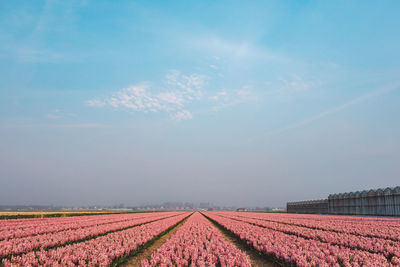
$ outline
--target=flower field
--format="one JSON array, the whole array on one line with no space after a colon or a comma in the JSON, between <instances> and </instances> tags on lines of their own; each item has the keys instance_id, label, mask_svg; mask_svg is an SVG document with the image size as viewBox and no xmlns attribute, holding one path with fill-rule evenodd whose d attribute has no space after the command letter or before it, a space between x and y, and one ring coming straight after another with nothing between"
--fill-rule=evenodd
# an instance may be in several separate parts
<instances>
[{"instance_id":1,"label":"flower field","mask_svg":"<svg viewBox=\"0 0 400 267\"><path fill-rule=\"evenodd\" d=\"M219 212L206 212L207 216L242 239L249 245L268 256L276 259L284 264L299 266L400 266L400 261L399 255L400 243L396 241L400 231L400 219L393 219L357 217L278 214ZM379 229L386 230L394 235L389 236Z\"/></svg>"},{"instance_id":2,"label":"flower field","mask_svg":"<svg viewBox=\"0 0 400 267\"><path fill-rule=\"evenodd\" d=\"M224 240L222 235L216 230L206 218L198 213L194 213L185 223L165 244L154 253L149 261L146 260L142 262L142 267L157 266L218 266L251 266L250 260L247 255L238 249L232 244Z\"/></svg>"},{"instance_id":3,"label":"flower field","mask_svg":"<svg viewBox=\"0 0 400 267\"><path fill-rule=\"evenodd\" d=\"M178 230L164 239L160 245L152 250L144 260L140 259L142 267L159 266L258 266L253 262L254 252L271 266L400 266L400 219L396 218L289 214L238 212L156 212L152 213L140 213L33 219L18 219L0 220L0 266L115 266L123 264L136 256L138 252L145 250L149 244L173 228ZM233 235L234 239L226 239L226 234ZM240 241L242 250L237 249Z\"/></svg>"},{"instance_id":4,"label":"flower field","mask_svg":"<svg viewBox=\"0 0 400 267\"><path fill-rule=\"evenodd\" d=\"M46 228L46 224L38 228L39 232L48 229L53 229L53 232L48 232L41 234L36 234L37 230L29 231L33 228L21 229L23 237L17 237L1 241L0 253L0 257L4 257L10 254L15 255L28 252L37 249L43 249L81 240L96 236L103 235L110 232L116 231L160 219L164 218L169 214L160 214L156 215L154 214L151 216L145 216L141 217L137 215L127 217L123 220L116 220L116 218L111 218L108 220L94 221L89 225L83 221L83 222L74 224L71 228L64 230L59 230L68 226L66 224L60 225L52 225L52 227Z\"/></svg>"},{"instance_id":5,"label":"flower field","mask_svg":"<svg viewBox=\"0 0 400 267\"><path fill-rule=\"evenodd\" d=\"M34 235L36 241L33 244L34 248L31 246L25 246L25 242L20 244L16 242L11 243L14 239L3 240L0 244L0 250L10 252L3 257L2 264L5 266L72 266L76 265L83 266L108 266L119 258L127 255L183 219L189 213L175 212L162 212L164 213L129 214L128 216L133 217L122 223L118 221L114 223L102 224L95 226L79 228L73 231L82 231L82 235L77 234L81 239L73 240L77 243L67 244L72 238L69 237L69 231L54 232L54 239L48 239L49 234L39 235ZM59 246L49 249L48 242L55 242L66 246ZM98 237L88 240L82 239L83 238L93 237L97 235ZM46 239L40 239L43 235ZM17 250L19 253L12 253ZM39 243L43 240L44 244ZM21 228L24 225L19 224ZM57 221L57 217L53 220Z\"/></svg>"},{"instance_id":6,"label":"flower field","mask_svg":"<svg viewBox=\"0 0 400 267\"><path fill-rule=\"evenodd\" d=\"M128 221L136 218L141 219L148 217L154 216L154 214L149 213L147 214L123 214L104 216L93 216L75 217L57 218L33 219L5 220L0 226L0 240L7 240L12 238L29 236L41 234L57 232L65 230L76 229L103 224L108 224L118 222Z\"/></svg>"}]
</instances>

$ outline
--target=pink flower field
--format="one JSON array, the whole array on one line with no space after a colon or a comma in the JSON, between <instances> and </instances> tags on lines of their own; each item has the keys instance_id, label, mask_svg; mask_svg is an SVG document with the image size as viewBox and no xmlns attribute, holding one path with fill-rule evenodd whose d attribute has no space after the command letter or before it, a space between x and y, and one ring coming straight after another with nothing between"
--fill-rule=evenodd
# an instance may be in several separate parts
<instances>
[{"instance_id":1,"label":"pink flower field","mask_svg":"<svg viewBox=\"0 0 400 267\"><path fill-rule=\"evenodd\" d=\"M400 219L395 218L293 214L273 213L234 212L155 212L153 213L140 213L35 219L13 219L0 221L0 258L1 266L116 266L128 263L143 251L151 249L147 257L139 260L142 267L159 266L257 266L253 258L255 254L269 266L400 266ZM149 244L157 242L158 238L168 233L172 229L177 230L153 249Z\"/></svg>"},{"instance_id":2,"label":"pink flower field","mask_svg":"<svg viewBox=\"0 0 400 267\"><path fill-rule=\"evenodd\" d=\"M142 267L157 266L241 266L251 266L250 260L246 254L239 250L233 245L225 240L222 236L211 224L206 218L198 213L194 213L185 223L165 244L154 253L149 261L146 260L142 262Z\"/></svg>"},{"instance_id":3,"label":"pink flower field","mask_svg":"<svg viewBox=\"0 0 400 267\"><path fill-rule=\"evenodd\" d=\"M236 235L256 250L287 265L304 266L400 266L400 260L399 255L400 243L396 241L400 231L400 219L339 216L311 215L283 214L255 213L220 212L208 212L204 214ZM390 234L384 233L385 229Z\"/></svg>"},{"instance_id":4,"label":"pink flower field","mask_svg":"<svg viewBox=\"0 0 400 267\"><path fill-rule=\"evenodd\" d=\"M120 231L111 232L111 233L88 240L50 249L42 249L29 252L21 255L8 257L3 260L3 266L108 266L119 258L127 255L177 223L187 216L188 213L172 212L170 213L159 213L158 219L151 218L145 218L141 221L141 225L136 227L133 225L131 228Z\"/></svg>"}]
</instances>

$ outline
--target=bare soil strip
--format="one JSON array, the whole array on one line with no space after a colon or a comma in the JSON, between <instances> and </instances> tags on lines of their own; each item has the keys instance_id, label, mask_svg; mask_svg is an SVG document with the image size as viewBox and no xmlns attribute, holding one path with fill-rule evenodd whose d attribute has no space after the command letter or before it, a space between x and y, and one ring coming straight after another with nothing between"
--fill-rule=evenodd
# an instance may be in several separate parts
<instances>
[{"instance_id":1,"label":"bare soil strip","mask_svg":"<svg viewBox=\"0 0 400 267\"><path fill-rule=\"evenodd\" d=\"M146 244L146 247L145 247L140 251L129 258L118 266L125 267L139 267L141 263L144 259L150 259L150 258L154 251L155 251L165 243L183 224L193 213L192 213L177 224L171 228L164 234L153 239L153 240Z\"/></svg>"},{"instance_id":2,"label":"bare soil strip","mask_svg":"<svg viewBox=\"0 0 400 267\"><path fill-rule=\"evenodd\" d=\"M252 266L259 267L275 267L282 266L282 265L268 258L264 255L256 250L252 247L248 245L242 240L233 233L222 226L213 220L202 213L202 215L210 221L216 229L220 231L225 240L232 243L239 249L245 252L249 257L251 261Z\"/></svg>"}]
</instances>

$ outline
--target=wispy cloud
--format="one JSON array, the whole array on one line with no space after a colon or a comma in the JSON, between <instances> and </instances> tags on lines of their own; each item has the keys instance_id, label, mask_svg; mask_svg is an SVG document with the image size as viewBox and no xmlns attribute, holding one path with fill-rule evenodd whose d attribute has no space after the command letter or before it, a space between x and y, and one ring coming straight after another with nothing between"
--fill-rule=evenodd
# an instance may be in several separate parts
<instances>
[{"instance_id":1,"label":"wispy cloud","mask_svg":"<svg viewBox=\"0 0 400 267\"><path fill-rule=\"evenodd\" d=\"M183 110L178 112L173 115L173 118L179 121L183 120L187 120L192 119L192 113L186 110Z\"/></svg>"},{"instance_id":2,"label":"wispy cloud","mask_svg":"<svg viewBox=\"0 0 400 267\"><path fill-rule=\"evenodd\" d=\"M228 40L216 35L210 35L206 36L185 36L184 41L189 45L200 50L219 55L214 57L215 59L219 60L221 56L229 56L230 58L243 59L255 59L259 60L272 59L279 59L282 57L276 53L262 49L256 45L252 42L246 40L240 41L236 41Z\"/></svg>"},{"instance_id":3,"label":"wispy cloud","mask_svg":"<svg viewBox=\"0 0 400 267\"><path fill-rule=\"evenodd\" d=\"M203 95L203 88L206 82L207 77L203 75L197 74L185 75L176 70L171 70L165 77L165 83L162 87L162 91L156 92L156 86L153 86L149 83L142 83L125 88L104 99L95 98L85 102L85 105L91 107L99 107L110 106L116 109L126 109L133 112L152 113L164 112L168 113L171 118L175 120L188 120L193 118L191 112L187 110L186 106L194 101L200 100Z\"/></svg>"},{"instance_id":4,"label":"wispy cloud","mask_svg":"<svg viewBox=\"0 0 400 267\"><path fill-rule=\"evenodd\" d=\"M189 100L198 99L203 95L203 88L207 79L206 75L196 74L185 75L180 72L176 70L171 70L166 76L166 80L167 84L171 85L174 90L182 95ZM175 89L178 88L178 91Z\"/></svg>"},{"instance_id":5,"label":"wispy cloud","mask_svg":"<svg viewBox=\"0 0 400 267\"><path fill-rule=\"evenodd\" d=\"M243 101L249 99L251 96L251 87L248 85L246 85L240 88L241 89L236 90L236 93L239 99L239 100Z\"/></svg>"},{"instance_id":6,"label":"wispy cloud","mask_svg":"<svg viewBox=\"0 0 400 267\"><path fill-rule=\"evenodd\" d=\"M214 95L210 96L210 99L214 101L218 101L222 99L226 99L228 95L227 91L225 90L223 90L218 92Z\"/></svg>"},{"instance_id":7,"label":"wispy cloud","mask_svg":"<svg viewBox=\"0 0 400 267\"><path fill-rule=\"evenodd\" d=\"M161 101L156 96L152 95L152 93L148 91L149 85L147 84L138 84L140 85L135 85L121 90L116 93L110 98L104 102L109 104L113 107L117 109L118 108L126 108L134 111L147 113L148 112L157 112L165 107Z\"/></svg>"},{"instance_id":8,"label":"wispy cloud","mask_svg":"<svg viewBox=\"0 0 400 267\"><path fill-rule=\"evenodd\" d=\"M2 124L1 123L0 128L7 129L13 129L34 128L72 128L72 129L76 128L80 128L85 129L85 128L90 129L95 128L93 129L100 128L109 128L113 126L105 124L97 123L84 123L66 124L48 123L50 124L32 123L22 123L20 124Z\"/></svg>"},{"instance_id":9,"label":"wispy cloud","mask_svg":"<svg viewBox=\"0 0 400 267\"><path fill-rule=\"evenodd\" d=\"M20 47L16 52L16 55L19 60L27 62L37 62L54 63L58 63L64 60L64 56L60 53L46 50L42 50L24 47Z\"/></svg>"},{"instance_id":10,"label":"wispy cloud","mask_svg":"<svg viewBox=\"0 0 400 267\"><path fill-rule=\"evenodd\" d=\"M317 81L304 80L304 78L298 76L294 76L292 79L280 79L282 86L283 89L288 89L292 91L304 91L308 90L313 87L319 84L321 82Z\"/></svg>"},{"instance_id":11,"label":"wispy cloud","mask_svg":"<svg viewBox=\"0 0 400 267\"><path fill-rule=\"evenodd\" d=\"M56 120L64 118L71 118L76 117L76 114L72 113L66 113L60 110L60 109L56 109L46 114L45 117L52 120Z\"/></svg>"},{"instance_id":12,"label":"wispy cloud","mask_svg":"<svg viewBox=\"0 0 400 267\"><path fill-rule=\"evenodd\" d=\"M213 103L212 111L218 111L222 109L234 106L240 104L249 102L253 102L257 100L257 98L253 91L251 86L249 85L244 85L238 89L229 91L225 90L222 90L216 93L209 97L210 101L211 99Z\"/></svg>"},{"instance_id":13,"label":"wispy cloud","mask_svg":"<svg viewBox=\"0 0 400 267\"><path fill-rule=\"evenodd\" d=\"M369 99L375 97L388 93L400 88L400 84L393 84L388 86L382 87L370 92L359 96L345 103L324 111L320 113L300 121L279 129L274 130L268 133L271 134L276 134L295 129L311 123L318 120L328 116L339 112Z\"/></svg>"},{"instance_id":14,"label":"wispy cloud","mask_svg":"<svg viewBox=\"0 0 400 267\"><path fill-rule=\"evenodd\" d=\"M53 114L49 113L51 114L47 114L46 117L50 119L59 119L62 117L59 115Z\"/></svg>"},{"instance_id":15,"label":"wispy cloud","mask_svg":"<svg viewBox=\"0 0 400 267\"><path fill-rule=\"evenodd\" d=\"M47 49L36 48L34 44L17 42L13 42L9 43L4 43L0 45L0 56L4 57L8 57L17 60L21 62L36 63L60 63L68 61L76 61L71 57L67 57L61 53Z\"/></svg>"},{"instance_id":16,"label":"wispy cloud","mask_svg":"<svg viewBox=\"0 0 400 267\"><path fill-rule=\"evenodd\" d=\"M275 80L270 80L263 83L266 88L266 95L276 97L282 99L289 99L296 96L303 95L313 89L320 87L323 81L312 79L308 79L300 75L290 75L292 76L282 78L282 77Z\"/></svg>"},{"instance_id":17,"label":"wispy cloud","mask_svg":"<svg viewBox=\"0 0 400 267\"><path fill-rule=\"evenodd\" d=\"M103 100L101 100L97 98L96 98L94 99L93 99L85 101L85 105L91 107L102 107L106 105L106 102Z\"/></svg>"},{"instance_id":18,"label":"wispy cloud","mask_svg":"<svg viewBox=\"0 0 400 267\"><path fill-rule=\"evenodd\" d=\"M104 98L95 97L84 102L85 106L101 108L106 107L111 107L117 110L124 110L135 113L142 113L146 114L157 113L165 113L173 120L179 121L192 119L194 114L213 111L213 112L242 103L256 100L257 99L250 85L246 85L242 86L237 89L222 89L216 92L206 88L206 85L209 85L210 77L200 74L191 74L187 75L175 70L171 70L165 76L164 82L160 85L148 82L139 83L120 90L113 93L109 96ZM201 110L192 110L195 106Z\"/></svg>"},{"instance_id":19,"label":"wispy cloud","mask_svg":"<svg viewBox=\"0 0 400 267\"><path fill-rule=\"evenodd\" d=\"M178 40L180 43L193 50L196 54L205 55L209 58L211 57L214 60L207 66L213 70L221 70L227 67L236 67L243 68L243 66L248 66L253 64L266 63L273 63L272 62L280 64L285 63L292 65L296 63L294 59L276 50L271 49L265 46L260 44L253 38L229 39L219 35L211 34L182 34ZM225 65L228 63L229 61L229 65Z\"/></svg>"},{"instance_id":20,"label":"wispy cloud","mask_svg":"<svg viewBox=\"0 0 400 267\"><path fill-rule=\"evenodd\" d=\"M211 64L208 66L212 69L218 70L219 69L216 65L212 64Z\"/></svg>"}]
</instances>

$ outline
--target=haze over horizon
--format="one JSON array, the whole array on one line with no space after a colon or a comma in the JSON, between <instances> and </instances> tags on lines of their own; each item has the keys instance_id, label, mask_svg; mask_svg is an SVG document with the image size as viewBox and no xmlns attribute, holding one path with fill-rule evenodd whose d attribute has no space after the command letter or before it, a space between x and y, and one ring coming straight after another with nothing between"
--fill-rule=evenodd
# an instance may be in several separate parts
<instances>
[{"instance_id":1,"label":"haze over horizon","mask_svg":"<svg viewBox=\"0 0 400 267\"><path fill-rule=\"evenodd\" d=\"M113 204L138 205L171 201L194 202L210 202L221 205L264 206L284 206L287 201L326 198L329 194L399 185L400 163L400 1L293 1L244 2L236 1L55 1L1 1L0 10L0 205L74 205Z\"/></svg>"}]
</instances>

